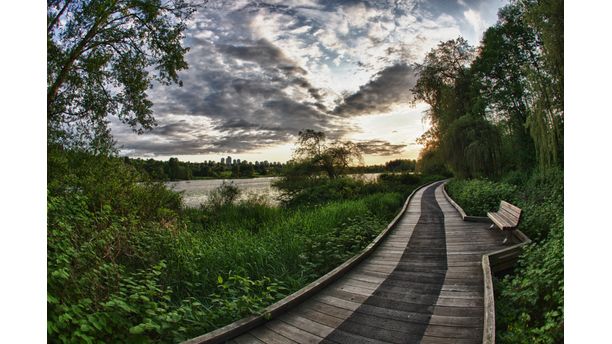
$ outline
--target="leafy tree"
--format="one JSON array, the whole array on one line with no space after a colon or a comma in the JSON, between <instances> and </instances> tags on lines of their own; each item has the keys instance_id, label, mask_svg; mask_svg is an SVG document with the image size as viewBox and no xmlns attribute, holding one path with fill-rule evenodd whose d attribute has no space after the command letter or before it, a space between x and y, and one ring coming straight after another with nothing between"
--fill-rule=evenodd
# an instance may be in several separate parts
<instances>
[{"instance_id":1,"label":"leafy tree","mask_svg":"<svg viewBox=\"0 0 612 344\"><path fill-rule=\"evenodd\" d=\"M443 42L429 52L420 68L419 78L413 90L415 101L423 101L431 106L426 115L433 125L418 141L425 146L423 156L430 161L421 167L429 165L429 170L440 163L438 159L442 158L444 163L448 164L452 171L459 176L493 176L499 169L499 133L484 120L485 105L478 89L474 74L468 65L474 58L474 50L464 38L460 38ZM443 170L436 166L436 170Z\"/></svg>"},{"instance_id":2,"label":"leafy tree","mask_svg":"<svg viewBox=\"0 0 612 344\"><path fill-rule=\"evenodd\" d=\"M510 162L510 167L529 168L537 161L541 167L546 168L562 163L563 137L563 10L562 1L515 1L500 10L498 22L485 33L478 56L471 67L479 80L481 92L493 117L502 129L502 133L508 137L504 141Z\"/></svg>"},{"instance_id":3,"label":"leafy tree","mask_svg":"<svg viewBox=\"0 0 612 344\"><path fill-rule=\"evenodd\" d=\"M419 78L412 91L414 95L414 101L423 101L431 107L426 113L426 117L432 122L432 126L422 137L422 141L427 145L437 146L449 123L460 116L462 111L457 111L458 102L456 97L455 90L456 83L468 67L474 55L474 50L464 38L459 38L441 43L427 54L423 63L419 67Z\"/></svg>"},{"instance_id":4,"label":"leafy tree","mask_svg":"<svg viewBox=\"0 0 612 344\"><path fill-rule=\"evenodd\" d=\"M485 32L479 54L472 66L475 75L483 98L486 102L492 119L498 124L505 138L503 142L510 154L506 154L508 161L507 166L523 169L530 169L535 164L535 150L533 141L526 126L527 119L529 115L528 94L526 88L527 72L524 66L528 64L529 58L528 50L533 48L533 38L529 30L517 20L518 16L516 8L508 6L499 11L500 20L498 24L490 28Z\"/></svg>"},{"instance_id":5,"label":"leafy tree","mask_svg":"<svg viewBox=\"0 0 612 344\"><path fill-rule=\"evenodd\" d=\"M184 0L47 0L47 120L49 141L101 151L110 149L112 142L108 125L110 116L115 116L138 133L151 128L156 124L151 111L152 103L145 92L156 82L166 85L180 83L177 72L188 67L183 55L189 50L181 45L187 22L197 7Z\"/></svg>"},{"instance_id":6,"label":"leafy tree","mask_svg":"<svg viewBox=\"0 0 612 344\"><path fill-rule=\"evenodd\" d=\"M301 171L310 173L322 171L326 173L329 178L335 178L341 175L353 162L362 161L362 156L361 151L357 145L349 141L335 141L330 144L326 143L326 138L324 133L315 131L311 129L298 132L297 147L294 153L294 160L302 166Z\"/></svg>"},{"instance_id":7,"label":"leafy tree","mask_svg":"<svg viewBox=\"0 0 612 344\"><path fill-rule=\"evenodd\" d=\"M497 129L491 124L485 120L474 116L466 115L453 122L448 131L445 137L444 151L448 162L453 168L453 172L459 177L486 177L498 174L500 167L500 138Z\"/></svg>"}]
</instances>

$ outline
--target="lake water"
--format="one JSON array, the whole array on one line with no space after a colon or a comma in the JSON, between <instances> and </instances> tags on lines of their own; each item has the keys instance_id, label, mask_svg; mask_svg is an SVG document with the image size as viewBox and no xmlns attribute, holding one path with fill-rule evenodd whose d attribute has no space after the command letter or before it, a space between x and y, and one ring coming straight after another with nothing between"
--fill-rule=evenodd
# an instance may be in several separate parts
<instances>
[{"instance_id":1,"label":"lake water","mask_svg":"<svg viewBox=\"0 0 612 344\"><path fill-rule=\"evenodd\" d=\"M238 188L242 190L241 198L244 199L248 197L252 194L265 197L273 204L277 204L277 198L279 194L278 190L270 185L280 177L260 177L262 178L237 179L192 180L167 182L166 185L170 188L176 191L183 192L183 197L185 206L190 207L199 207L199 205L207 200L209 192L218 187L225 181L234 183ZM370 173L366 174L349 175L352 177L363 179L367 181L372 181L376 179L380 173Z\"/></svg>"}]
</instances>

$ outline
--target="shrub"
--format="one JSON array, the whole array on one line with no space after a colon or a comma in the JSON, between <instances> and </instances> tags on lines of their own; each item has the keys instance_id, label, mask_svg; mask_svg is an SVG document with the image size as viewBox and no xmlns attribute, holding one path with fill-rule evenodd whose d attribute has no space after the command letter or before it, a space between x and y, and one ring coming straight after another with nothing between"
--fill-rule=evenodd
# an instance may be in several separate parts
<instances>
[{"instance_id":1,"label":"shrub","mask_svg":"<svg viewBox=\"0 0 612 344\"><path fill-rule=\"evenodd\" d=\"M240 195L241 191L233 182L229 182L223 181L221 185L215 189L209 192L207 202L202 206L207 207L214 209L220 209L220 208L231 204L235 202Z\"/></svg>"},{"instance_id":2,"label":"shrub","mask_svg":"<svg viewBox=\"0 0 612 344\"><path fill-rule=\"evenodd\" d=\"M479 216L486 216L486 212L497 211L500 201L503 200L516 204L517 193L518 187L502 182L496 182L480 179L462 180L456 179L450 181L447 185L447 191L452 198L461 206L468 215Z\"/></svg>"},{"instance_id":3,"label":"shrub","mask_svg":"<svg viewBox=\"0 0 612 344\"><path fill-rule=\"evenodd\" d=\"M338 226L329 231L317 236L307 236L304 241L305 248L303 253L300 256L302 269L309 279L314 279L328 272L330 268L339 265L349 258L357 253L373 240L384 226L384 222L367 211L366 213L353 217L349 217Z\"/></svg>"},{"instance_id":4,"label":"shrub","mask_svg":"<svg viewBox=\"0 0 612 344\"><path fill-rule=\"evenodd\" d=\"M519 342L540 343L563 343L564 316L563 303L564 294L563 241L563 220L561 216L552 226L550 237L545 241L533 244L524 251L513 274L501 280L496 287L498 295L496 299L497 315L497 335L499 343L515 343Z\"/></svg>"},{"instance_id":5,"label":"shrub","mask_svg":"<svg viewBox=\"0 0 612 344\"><path fill-rule=\"evenodd\" d=\"M220 323L228 323L252 314L256 314L261 313L265 307L282 298L288 294L288 289L284 286L282 282L274 282L268 276L258 280L251 280L250 278L230 273L225 280L222 276L218 276L218 280L217 291L211 295L212 306L217 308L217 313L220 317L216 320Z\"/></svg>"}]
</instances>

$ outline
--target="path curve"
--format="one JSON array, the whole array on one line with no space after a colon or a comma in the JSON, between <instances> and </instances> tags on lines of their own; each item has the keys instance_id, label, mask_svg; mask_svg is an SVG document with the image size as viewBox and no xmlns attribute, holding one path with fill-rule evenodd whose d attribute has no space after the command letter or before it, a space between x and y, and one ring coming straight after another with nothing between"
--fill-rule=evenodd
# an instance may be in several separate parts
<instances>
[{"instance_id":1,"label":"path curve","mask_svg":"<svg viewBox=\"0 0 612 344\"><path fill-rule=\"evenodd\" d=\"M336 281L315 294L306 301L278 317L232 339L230 343L455 343L482 343L484 308L483 273L481 264L482 254L502 248L502 232L486 230L490 224L463 221L459 213L444 196L443 182L437 182L414 193L405 212L393 230L382 241L373 253Z\"/></svg>"}]
</instances>

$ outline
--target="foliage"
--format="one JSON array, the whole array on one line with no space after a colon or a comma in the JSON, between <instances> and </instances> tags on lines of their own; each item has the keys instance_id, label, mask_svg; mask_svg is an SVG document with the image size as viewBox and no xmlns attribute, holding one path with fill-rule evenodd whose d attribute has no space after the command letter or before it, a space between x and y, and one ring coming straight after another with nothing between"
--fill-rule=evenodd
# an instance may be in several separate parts
<instances>
[{"instance_id":1,"label":"foliage","mask_svg":"<svg viewBox=\"0 0 612 344\"><path fill-rule=\"evenodd\" d=\"M459 177L496 177L500 170L521 169L527 170L538 164L541 169L562 165L563 157L563 1L545 0L521 0L512 2L500 10L498 22L485 32L481 44L475 52L462 37L441 43L429 52L420 66L419 78L414 88L415 102L422 101L430 105L425 115L433 126L417 141L424 145L424 152L420 158L423 166L440 166L439 159Z\"/></svg>"},{"instance_id":2,"label":"foliage","mask_svg":"<svg viewBox=\"0 0 612 344\"><path fill-rule=\"evenodd\" d=\"M144 160L124 157L124 162L133 166L153 180L161 181L170 180L184 180L208 178L248 178L258 176L272 176L281 174L285 165L279 162L257 161L253 162L237 159L233 161L229 164L225 162L225 158L222 158L222 162L216 162L211 160L200 162L191 162L181 161L177 158L173 157L166 161L162 161L151 159Z\"/></svg>"},{"instance_id":3,"label":"foliage","mask_svg":"<svg viewBox=\"0 0 612 344\"><path fill-rule=\"evenodd\" d=\"M390 174L382 173L376 182L370 182L347 176L331 179L325 177L293 178L287 176L278 180L273 185L280 190L282 205L289 208L317 206L331 201L348 200L376 193L385 192L399 192L406 197L409 192L422 182L420 177L412 174Z\"/></svg>"},{"instance_id":4,"label":"foliage","mask_svg":"<svg viewBox=\"0 0 612 344\"><path fill-rule=\"evenodd\" d=\"M471 116L462 116L453 122L446 133L443 148L448 163L456 176L468 178L494 176L499 173L500 163L500 147L499 134L496 128L484 119Z\"/></svg>"},{"instance_id":5,"label":"foliage","mask_svg":"<svg viewBox=\"0 0 612 344\"><path fill-rule=\"evenodd\" d=\"M305 238L305 251L300 257L302 270L309 279L315 279L327 272L329 266L335 266L339 265L358 252L373 240L381 229L385 224L380 218L375 216L369 211L354 217L349 217L342 223L331 231L325 233L321 236ZM394 195L389 195L381 201L395 203Z\"/></svg>"},{"instance_id":6,"label":"foliage","mask_svg":"<svg viewBox=\"0 0 612 344\"><path fill-rule=\"evenodd\" d=\"M362 155L359 146L349 141L341 141L337 140L330 143L326 143L326 138L324 132L317 132L311 129L307 129L298 133L297 147L294 152L293 163L298 168L293 168L291 172L302 172L307 175L315 173L324 172L331 179L336 178L345 172L349 165L356 161L362 162Z\"/></svg>"},{"instance_id":7,"label":"foliage","mask_svg":"<svg viewBox=\"0 0 612 344\"><path fill-rule=\"evenodd\" d=\"M188 49L181 45L187 21L195 10L195 6L183 0L159 1L49 0L47 10L47 118L49 141L92 149L94 151L107 151L113 147L107 117L113 115L139 133L156 125L151 110L152 104L146 93L154 81L163 84L180 83L177 72L188 67L183 58Z\"/></svg>"},{"instance_id":8,"label":"foliage","mask_svg":"<svg viewBox=\"0 0 612 344\"><path fill-rule=\"evenodd\" d=\"M419 159L418 159L416 168L418 172L427 175L437 175L452 176L452 173L448 169L438 148L432 146L423 148L419 154Z\"/></svg>"},{"instance_id":9,"label":"foliage","mask_svg":"<svg viewBox=\"0 0 612 344\"><path fill-rule=\"evenodd\" d=\"M517 187L506 183L501 182L497 183L492 181L479 179L465 180L453 179L447 185L447 192L464 210L468 215L481 216L486 216L486 212L497 211L501 200L504 200L511 203L516 203L516 197Z\"/></svg>"},{"instance_id":10,"label":"foliage","mask_svg":"<svg viewBox=\"0 0 612 344\"><path fill-rule=\"evenodd\" d=\"M523 253L513 275L508 276L500 281L495 287L500 296L496 297L498 337L498 343L514 343L527 341L531 343L563 343L564 315L563 306L564 302L563 233L563 219L562 212L557 220L548 224L549 237L545 240L531 245Z\"/></svg>"},{"instance_id":11,"label":"foliage","mask_svg":"<svg viewBox=\"0 0 612 344\"><path fill-rule=\"evenodd\" d=\"M203 206L212 208L214 210L219 209L230 204L234 203L239 196L241 192L239 188L232 182L223 181L221 185L217 188L211 191L208 196L207 202Z\"/></svg>"},{"instance_id":12,"label":"foliage","mask_svg":"<svg viewBox=\"0 0 612 344\"><path fill-rule=\"evenodd\" d=\"M416 160L406 159L394 159L396 160L392 160L385 163L385 168L387 171L394 172L414 172L416 168Z\"/></svg>"},{"instance_id":13,"label":"foliage","mask_svg":"<svg viewBox=\"0 0 612 344\"><path fill-rule=\"evenodd\" d=\"M218 322L230 322L244 317L249 315L261 313L265 307L282 298L288 294L288 289L278 282L274 282L268 277L254 281L248 278L237 275L231 274L225 279L218 275L217 292L213 293L211 297L213 307L224 310L223 313L216 313L221 317Z\"/></svg>"}]
</instances>

